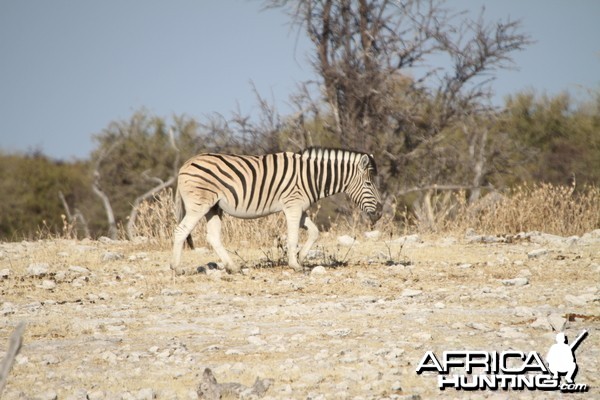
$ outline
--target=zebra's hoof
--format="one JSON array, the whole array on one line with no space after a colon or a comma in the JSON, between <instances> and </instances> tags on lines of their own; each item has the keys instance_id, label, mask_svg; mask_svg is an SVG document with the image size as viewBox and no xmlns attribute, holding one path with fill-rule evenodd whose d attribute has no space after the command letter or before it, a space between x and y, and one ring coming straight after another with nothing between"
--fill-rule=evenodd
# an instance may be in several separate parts
<instances>
[{"instance_id":1,"label":"zebra's hoof","mask_svg":"<svg viewBox=\"0 0 600 400\"><path fill-rule=\"evenodd\" d=\"M232 266L228 265L224 267L228 274L234 274L241 273L241 269L239 266L235 265Z\"/></svg>"}]
</instances>

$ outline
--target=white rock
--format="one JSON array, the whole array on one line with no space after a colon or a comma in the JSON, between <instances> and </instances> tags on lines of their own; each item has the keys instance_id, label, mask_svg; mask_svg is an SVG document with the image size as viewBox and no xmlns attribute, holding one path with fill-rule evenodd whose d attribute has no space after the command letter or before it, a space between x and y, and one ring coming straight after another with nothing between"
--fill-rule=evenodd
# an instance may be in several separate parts
<instances>
[{"instance_id":1,"label":"white rock","mask_svg":"<svg viewBox=\"0 0 600 400\"><path fill-rule=\"evenodd\" d=\"M502 280L502 283L507 286L524 286L529 284L529 279L525 277L519 277L515 278Z\"/></svg>"},{"instance_id":2,"label":"white rock","mask_svg":"<svg viewBox=\"0 0 600 400\"><path fill-rule=\"evenodd\" d=\"M43 289L48 290L53 290L56 288L56 284L54 281L48 280L43 280L41 285L39 286Z\"/></svg>"},{"instance_id":3,"label":"white rock","mask_svg":"<svg viewBox=\"0 0 600 400\"><path fill-rule=\"evenodd\" d=\"M114 261L122 259L124 257L123 254L120 253L107 251L107 252L104 253L102 257L102 261L106 262L109 261Z\"/></svg>"},{"instance_id":4,"label":"white rock","mask_svg":"<svg viewBox=\"0 0 600 400\"><path fill-rule=\"evenodd\" d=\"M419 235L417 234L413 234L411 235L403 236L393 240L389 243L394 244L401 244L399 245L409 244L422 243L422 241Z\"/></svg>"},{"instance_id":5,"label":"white rock","mask_svg":"<svg viewBox=\"0 0 600 400\"><path fill-rule=\"evenodd\" d=\"M338 243L344 246L353 246L354 244L358 244L358 240L357 242L356 239L348 235L341 235L343 236L338 236L337 239Z\"/></svg>"},{"instance_id":6,"label":"white rock","mask_svg":"<svg viewBox=\"0 0 600 400\"><path fill-rule=\"evenodd\" d=\"M548 254L548 249L544 248L540 248L540 249L533 250L527 253L528 258L537 258L542 256Z\"/></svg>"},{"instance_id":7,"label":"white rock","mask_svg":"<svg viewBox=\"0 0 600 400\"><path fill-rule=\"evenodd\" d=\"M548 321L554 330L558 332L562 332L564 329L567 320L560 314L556 313L552 313L547 317Z\"/></svg>"},{"instance_id":8,"label":"white rock","mask_svg":"<svg viewBox=\"0 0 600 400\"><path fill-rule=\"evenodd\" d=\"M511 327L501 327L497 334L500 337L508 339L522 339L529 338L529 336L515 328Z\"/></svg>"},{"instance_id":9,"label":"white rock","mask_svg":"<svg viewBox=\"0 0 600 400\"><path fill-rule=\"evenodd\" d=\"M328 332L327 333L328 336L337 337L343 337L347 336L351 333L351 329L349 328L337 328L339 329L335 329Z\"/></svg>"},{"instance_id":10,"label":"white rock","mask_svg":"<svg viewBox=\"0 0 600 400\"><path fill-rule=\"evenodd\" d=\"M13 314L16 312L16 308L14 304L10 302L5 302L2 305L1 309L0 307L0 315L4 316L8 315Z\"/></svg>"},{"instance_id":11,"label":"white rock","mask_svg":"<svg viewBox=\"0 0 600 400\"><path fill-rule=\"evenodd\" d=\"M565 299L567 302L577 306L583 306L590 302L594 301L596 297L594 294L589 293L581 295L577 296L571 295L567 295L566 294Z\"/></svg>"},{"instance_id":12,"label":"white rock","mask_svg":"<svg viewBox=\"0 0 600 400\"><path fill-rule=\"evenodd\" d=\"M106 394L104 391L100 390L94 390L96 391L88 392L87 395L87 400L102 400L106 398Z\"/></svg>"},{"instance_id":13,"label":"white rock","mask_svg":"<svg viewBox=\"0 0 600 400\"><path fill-rule=\"evenodd\" d=\"M381 231L377 230L373 230L373 231L364 232L364 236L368 239L378 239L381 235Z\"/></svg>"},{"instance_id":14,"label":"white rock","mask_svg":"<svg viewBox=\"0 0 600 400\"><path fill-rule=\"evenodd\" d=\"M39 400L54 400L58 399L58 397L57 393L53 390L49 390L37 395L35 398Z\"/></svg>"},{"instance_id":15,"label":"white rock","mask_svg":"<svg viewBox=\"0 0 600 400\"><path fill-rule=\"evenodd\" d=\"M327 273L326 269L322 266L317 266L312 269L310 274L313 275L323 275Z\"/></svg>"},{"instance_id":16,"label":"white rock","mask_svg":"<svg viewBox=\"0 0 600 400\"><path fill-rule=\"evenodd\" d=\"M466 324L466 326L477 330L484 331L490 331L491 329L489 326L483 323L474 322L470 322Z\"/></svg>"},{"instance_id":17,"label":"white rock","mask_svg":"<svg viewBox=\"0 0 600 400\"><path fill-rule=\"evenodd\" d=\"M5 279L9 277L11 273L11 271L7 268L0 270L0 279Z\"/></svg>"},{"instance_id":18,"label":"white rock","mask_svg":"<svg viewBox=\"0 0 600 400\"><path fill-rule=\"evenodd\" d=\"M257 335L251 335L247 337L247 341L251 344L258 346L262 346L266 344L267 344L267 342Z\"/></svg>"},{"instance_id":19,"label":"white rock","mask_svg":"<svg viewBox=\"0 0 600 400\"><path fill-rule=\"evenodd\" d=\"M49 269L49 264L45 263L33 263L28 266L27 270L27 274L30 276L39 277L44 276L48 273Z\"/></svg>"},{"instance_id":20,"label":"white rock","mask_svg":"<svg viewBox=\"0 0 600 400\"><path fill-rule=\"evenodd\" d=\"M156 394L154 392L152 388L141 388L136 394L135 398L138 400L152 400L156 398Z\"/></svg>"},{"instance_id":21,"label":"white rock","mask_svg":"<svg viewBox=\"0 0 600 400\"><path fill-rule=\"evenodd\" d=\"M321 250L316 249L313 249L309 250L306 256L306 259L312 259L323 258L325 255L323 251Z\"/></svg>"},{"instance_id":22,"label":"white rock","mask_svg":"<svg viewBox=\"0 0 600 400\"><path fill-rule=\"evenodd\" d=\"M251 336L258 335L262 332L261 331L259 327L253 327L249 329L248 334Z\"/></svg>"},{"instance_id":23,"label":"white rock","mask_svg":"<svg viewBox=\"0 0 600 400\"><path fill-rule=\"evenodd\" d=\"M182 295L182 291L177 289L174 289L166 288L161 290L161 295L166 296L178 296Z\"/></svg>"},{"instance_id":24,"label":"white rock","mask_svg":"<svg viewBox=\"0 0 600 400\"><path fill-rule=\"evenodd\" d=\"M90 270L84 267L78 266L70 266L68 270L69 272L80 275L88 275L90 274Z\"/></svg>"},{"instance_id":25,"label":"white rock","mask_svg":"<svg viewBox=\"0 0 600 400\"><path fill-rule=\"evenodd\" d=\"M547 318L543 317L538 317L536 320L531 323L531 327L535 329L546 330L544 331L549 331L553 328L552 327Z\"/></svg>"},{"instance_id":26,"label":"white rock","mask_svg":"<svg viewBox=\"0 0 600 400\"><path fill-rule=\"evenodd\" d=\"M407 288L402 291L401 294L402 297L414 297L422 294L423 291L421 290L415 289L411 289Z\"/></svg>"}]
</instances>

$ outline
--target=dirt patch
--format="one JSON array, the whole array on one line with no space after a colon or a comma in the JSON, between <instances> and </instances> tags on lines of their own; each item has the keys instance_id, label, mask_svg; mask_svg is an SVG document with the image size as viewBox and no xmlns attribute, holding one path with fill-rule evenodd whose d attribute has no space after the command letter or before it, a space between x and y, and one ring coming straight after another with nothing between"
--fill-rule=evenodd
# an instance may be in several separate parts
<instances>
[{"instance_id":1,"label":"dirt patch","mask_svg":"<svg viewBox=\"0 0 600 400\"><path fill-rule=\"evenodd\" d=\"M27 323L23 347L14 366L2 398L66 399L135 398L194 399L205 368L210 368L219 382L237 382L250 387L258 377L273 381L264 398L429 398L434 396L483 398L507 394L501 391L463 392L437 389L437 375L415 373L416 366L428 349L440 354L445 350L536 351L544 356L555 340L556 329L562 328L571 339L587 328L589 335L577 350L578 374L575 380L591 387L587 395L598 396L600 361L600 234L596 232L580 238L534 237L501 240L446 237L385 242L361 237L348 252L326 234L319 246L347 258L347 266L318 269L301 274L282 267L245 269L245 275L230 275L207 268L205 274L174 277L168 266L170 252L153 250L152 246L110 241L52 241L0 244L0 357L11 332L20 320ZM211 251L185 251L184 262L195 267L216 260ZM247 260L259 258L265 249L240 249L240 255ZM532 398L561 397L560 392L525 392Z\"/></svg>"}]
</instances>

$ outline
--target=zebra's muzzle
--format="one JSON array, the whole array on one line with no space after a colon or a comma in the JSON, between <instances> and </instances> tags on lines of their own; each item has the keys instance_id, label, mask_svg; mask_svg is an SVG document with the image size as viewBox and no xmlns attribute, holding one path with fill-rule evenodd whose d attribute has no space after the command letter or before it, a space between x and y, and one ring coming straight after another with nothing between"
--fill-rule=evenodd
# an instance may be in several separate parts
<instances>
[{"instance_id":1,"label":"zebra's muzzle","mask_svg":"<svg viewBox=\"0 0 600 400\"><path fill-rule=\"evenodd\" d=\"M374 224L381 218L382 214L383 207L382 204L378 203L375 210L372 212L367 213L368 217L370 218L371 224Z\"/></svg>"}]
</instances>

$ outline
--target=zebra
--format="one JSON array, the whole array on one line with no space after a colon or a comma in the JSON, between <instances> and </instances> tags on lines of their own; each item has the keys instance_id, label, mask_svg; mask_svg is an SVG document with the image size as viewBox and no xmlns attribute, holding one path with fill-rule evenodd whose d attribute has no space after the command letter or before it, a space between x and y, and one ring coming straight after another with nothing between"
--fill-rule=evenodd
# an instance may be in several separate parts
<instances>
[{"instance_id":1,"label":"zebra","mask_svg":"<svg viewBox=\"0 0 600 400\"><path fill-rule=\"evenodd\" d=\"M174 231L172 263L171 268L177 273L184 273L179 268L184 240L192 245L190 234L202 217L206 218L207 240L220 258L229 273L239 272L240 268L231 258L221 242L221 221L223 213L240 218L256 218L282 211L285 215L287 226L288 265L297 272L302 270L301 264L319 235L319 230L306 213L310 205L321 199L344 191L369 217L373 224L380 219L382 212L381 196L374 182L377 170L373 155L361 152L329 148L311 147L298 152L284 152L262 155L239 155L208 153L196 155L185 162L179 171L176 193L176 212L179 223ZM308 231L307 240L298 253L297 247L300 226Z\"/></svg>"}]
</instances>

